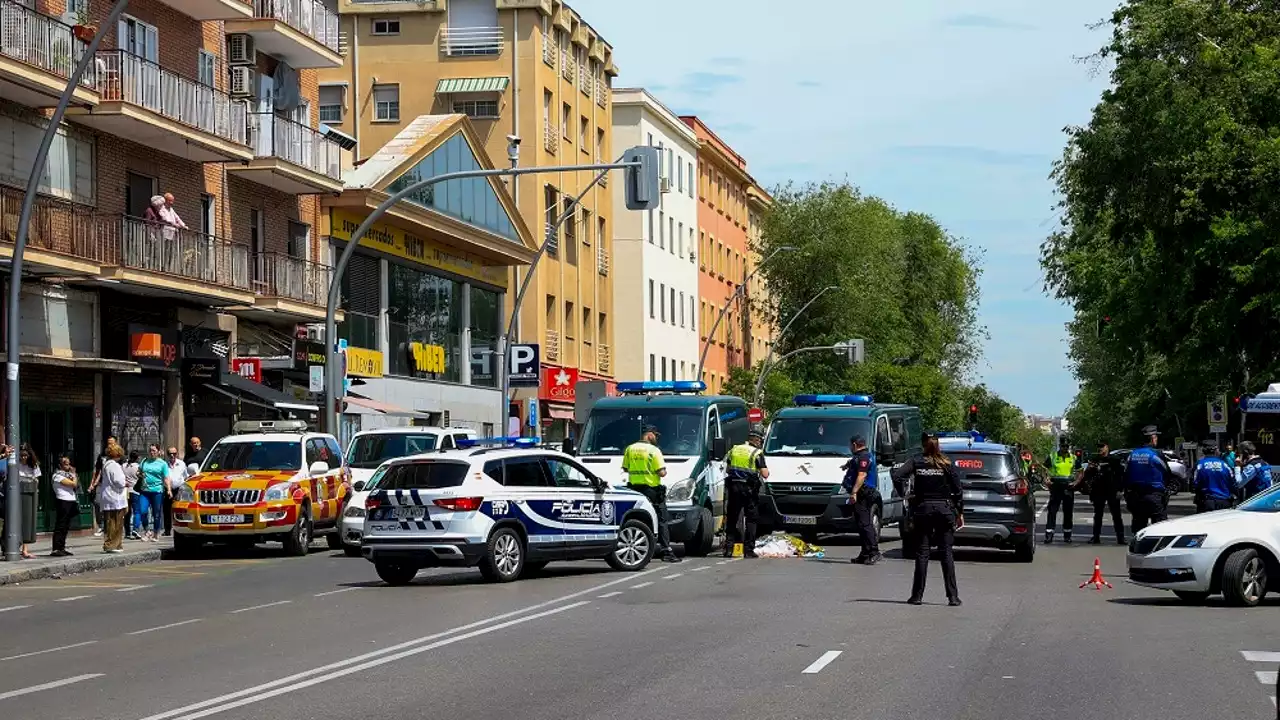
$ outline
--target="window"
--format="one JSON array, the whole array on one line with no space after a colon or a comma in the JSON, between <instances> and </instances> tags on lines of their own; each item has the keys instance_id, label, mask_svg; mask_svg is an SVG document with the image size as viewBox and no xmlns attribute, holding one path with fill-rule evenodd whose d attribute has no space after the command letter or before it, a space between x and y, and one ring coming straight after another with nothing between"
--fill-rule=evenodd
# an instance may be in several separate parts
<instances>
[{"instance_id":1,"label":"window","mask_svg":"<svg viewBox=\"0 0 1280 720\"><path fill-rule=\"evenodd\" d=\"M665 249L665 213L660 209L658 219L658 225L659 249Z\"/></svg>"},{"instance_id":2,"label":"window","mask_svg":"<svg viewBox=\"0 0 1280 720\"><path fill-rule=\"evenodd\" d=\"M598 230L597 239L603 249L606 245L606 240L607 236L606 231L606 222L604 218L598 218Z\"/></svg>"},{"instance_id":3,"label":"window","mask_svg":"<svg viewBox=\"0 0 1280 720\"><path fill-rule=\"evenodd\" d=\"M691 160L688 167L688 194L690 198L694 198L694 188L695 182L694 178L695 168L693 163Z\"/></svg>"},{"instance_id":4,"label":"window","mask_svg":"<svg viewBox=\"0 0 1280 720\"><path fill-rule=\"evenodd\" d=\"M592 240L592 234L594 230L594 225L591 219L591 212L583 208L581 211L581 223L583 234L583 244L590 247Z\"/></svg>"},{"instance_id":5,"label":"window","mask_svg":"<svg viewBox=\"0 0 1280 720\"><path fill-rule=\"evenodd\" d=\"M605 132L603 129L597 129L595 160L600 163L605 162L604 146Z\"/></svg>"},{"instance_id":6,"label":"window","mask_svg":"<svg viewBox=\"0 0 1280 720\"><path fill-rule=\"evenodd\" d=\"M651 320L655 318L655 281L651 278L648 282L649 290L649 311Z\"/></svg>"},{"instance_id":7,"label":"window","mask_svg":"<svg viewBox=\"0 0 1280 720\"><path fill-rule=\"evenodd\" d=\"M684 191L684 165L683 156L677 157L677 162L676 166L677 170L676 175L678 192L683 193Z\"/></svg>"},{"instance_id":8,"label":"window","mask_svg":"<svg viewBox=\"0 0 1280 720\"><path fill-rule=\"evenodd\" d=\"M546 240L550 245L547 249L547 254L553 257L558 256L558 230L554 235L549 232L555 225L557 218L556 214L559 206L559 194L557 189L549 184L544 186L544 204L546 209L545 228L544 235L548 236Z\"/></svg>"},{"instance_id":9,"label":"window","mask_svg":"<svg viewBox=\"0 0 1280 720\"><path fill-rule=\"evenodd\" d=\"M572 107L567 103L562 104L562 135L565 140L571 140L571 122Z\"/></svg>"},{"instance_id":10,"label":"window","mask_svg":"<svg viewBox=\"0 0 1280 720\"><path fill-rule=\"evenodd\" d=\"M680 320L680 326L685 328L685 294L682 292L680 292L680 308L679 312Z\"/></svg>"},{"instance_id":11,"label":"window","mask_svg":"<svg viewBox=\"0 0 1280 720\"><path fill-rule=\"evenodd\" d=\"M574 313L574 303L570 301L565 301L564 326L564 335L567 340L573 340L576 335L576 319Z\"/></svg>"},{"instance_id":12,"label":"window","mask_svg":"<svg viewBox=\"0 0 1280 720\"><path fill-rule=\"evenodd\" d=\"M453 112L457 114L463 114L474 119L494 119L499 117L499 106L497 100L468 100L454 102Z\"/></svg>"},{"instance_id":13,"label":"window","mask_svg":"<svg viewBox=\"0 0 1280 720\"><path fill-rule=\"evenodd\" d=\"M678 246L677 255L682 258L684 254L684 244L683 240L684 234L684 227L682 222L677 225L678 231L677 229L676 239Z\"/></svg>"},{"instance_id":14,"label":"window","mask_svg":"<svg viewBox=\"0 0 1280 720\"><path fill-rule=\"evenodd\" d=\"M649 380L651 381L656 380L656 359L654 354L649 354Z\"/></svg>"},{"instance_id":15,"label":"window","mask_svg":"<svg viewBox=\"0 0 1280 720\"><path fill-rule=\"evenodd\" d=\"M666 162L664 175L670 180L675 168L674 161L674 156L673 149L667 147L666 152Z\"/></svg>"},{"instance_id":16,"label":"window","mask_svg":"<svg viewBox=\"0 0 1280 720\"><path fill-rule=\"evenodd\" d=\"M551 330L555 329L557 316L556 313L556 307L557 305L556 296L550 294L546 296L545 320L548 329Z\"/></svg>"},{"instance_id":17,"label":"window","mask_svg":"<svg viewBox=\"0 0 1280 720\"><path fill-rule=\"evenodd\" d=\"M694 230L691 226L688 233L689 239L689 245L690 249L689 260L691 264L695 262L695 255L693 251L694 245Z\"/></svg>"},{"instance_id":18,"label":"window","mask_svg":"<svg viewBox=\"0 0 1280 720\"><path fill-rule=\"evenodd\" d=\"M587 345L592 344L593 340L592 336L593 326L591 314L592 312L590 308L583 308L582 330L583 342Z\"/></svg>"},{"instance_id":19,"label":"window","mask_svg":"<svg viewBox=\"0 0 1280 720\"><path fill-rule=\"evenodd\" d=\"M573 206L571 197L564 200L564 211L566 218L564 224L566 259L571 265L577 265L578 261L578 251L576 239L576 215L573 211Z\"/></svg>"},{"instance_id":20,"label":"window","mask_svg":"<svg viewBox=\"0 0 1280 720\"><path fill-rule=\"evenodd\" d=\"M661 375L660 380L667 381L667 361L666 357L661 357Z\"/></svg>"},{"instance_id":21,"label":"window","mask_svg":"<svg viewBox=\"0 0 1280 720\"><path fill-rule=\"evenodd\" d=\"M675 254L675 250L677 238L677 235L675 231L675 222L674 218L668 218L668 235L670 239L669 251L673 255Z\"/></svg>"},{"instance_id":22,"label":"window","mask_svg":"<svg viewBox=\"0 0 1280 720\"><path fill-rule=\"evenodd\" d=\"M576 465L558 458L547 457L543 459L550 476L554 487L575 488L589 488L592 484L586 472Z\"/></svg>"},{"instance_id":23,"label":"window","mask_svg":"<svg viewBox=\"0 0 1280 720\"><path fill-rule=\"evenodd\" d=\"M321 123L340 124L343 120L343 98L344 90L342 86L331 85L319 87L319 119Z\"/></svg>"},{"instance_id":24,"label":"window","mask_svg":"<svg viewBox=\"0 0 1280 720\"><path fill-rule=\"evenodd\" d=\"M545 465L536 457L491 461L484 466L485 473L506 487L548 487L552 484L547 476Z\"/></svg>"},{"instance_id":25,"label":"window","mask_svg":"<svg viewBox=\"0 0 1280 720\"><path fill-rule=\"evenodd\" d=\"M311 229L310 225L292 220L288 220L288 241L287 252L290 257L301 259L306 259L308 254L310 233Z\"/></svg>"},{"instance_id":26,"label":"window","mask_svg":"<svg viewBox=\"0 0 1280 720\"><path fill-rule=\"evenodd\" d=\"M684 361L680 361L680 378L677 379L683 379L686 374L686 364Z\"/></svg>"},{"instance_id":27,"label":"window","mask_svg":"<svg viewBox=\"0 0 1280 720\"><path fill-rule=\"evenodd\" d=\"M659 289L659 306L660 310L659 314L659 318L664 324L666 321L666 288L665 284L660 284Z\"/></svg>"},{"instance_id":28,"label":"window","mask_svg":"<svg viewBox=\"0 0 1280 720\"><path fill-rule=\"evenodd\" d=\"M689 298L689 318L691 325L694 320L694 299L691 294Z\"/></svg>"},{"instance_id":29,"label":"window","mask_svg":"<svg viewBox=\"0 0 1280 720\"><path fill-rule=\"evenodd\" d=\"M390 263L388 267L387 300L387 323L389 352L389 372L394 375L460 382L462 363L471 359L462 357L462 325L463 285L458 281L405 265ZM432 362L420 365L414 347L432 350Z\"/></svg>"},{"instance_id":30,"label":"window","mask_svg":"<svg viewBox=\"0 0 1280 720\"><path fill-rule=\"evenodd\" d=\"M677 363L676 359L672 358L671 361L671 380L678 380L679 378L676 373L676 369Z\"/></svg>"},{"instance_id":31,"label":"window","mask_svg":"<svg viewBox=\"0 0 1280 720\"><path fill-rule=\"evenodd\" d=\"M607 327L607 314L603 312L597 313L598 327L597 340L602 344L607 344L608 340Z\"/></svg>"},{"instance_id":32,"label":"window","mask_svg":"<svg viewBox=\"0 0 1280 720\"><path fill-rule=\"evenodd\" d=\"M215 234L215 200L214 196L207 194L201 194L200 232L205 235L211 235Z\"/></svg>"},{"instance_id":33,"label":"window","mask_svg":"<svg viewBox=\"0 0 1280 720\"><path fill-rule=\"evenodd\" d=\"M708 256L705 231L699 230L699 255L705 259L702 264L704 268L706 265L705 258Z\"/></svg>"},{"instance_id":34,"label":"window","mask_svg":"<svg viewBox=\"0 0 1280 720\"><path fill-rule=\"evenodd\" d=\"M590 153L589 134L590 127L588 118L583 115L580 119L579 145L582 153Z\"/></svg>"},{"instance_id":35,"label":"window","mask_svg":"<svg viewBox=\"0 0 1280 720\"><path fill-rule=\"evenodd\" d=\"M122 15L118 21L117 36L117 44L121 50L154 63L158 61L158 28L128 15Z\"/></svg>"},{"instance_id":36,"label":"window","mask_svg":"<svg viewBox=\"0 0 1280 720\"><path fill-rule=\"evenodd\" d=\"M648 222L648 230L647 237L649 244L654 244L655 237L654 226L654 221L655 215L653 210L647 210Z\"/></svg>"},{"instance_id":37,"label":"window","mask_svg":"<svg viewBox=\"0 0 1280 720\"><path fill-rule=\"evenodd\" d=\"M552 118L551 111L553 104L553 93L548 89L544 89L543 118L544 127L549 129L552 128Z\"/></svg>"},{"instance_id":38,"label":"window","mask_svg":"<svg viewBox=\"0 0 1280 720\"><path fill-rule=\"evenodd\" d=\"M375 18L372 23L372 35L400 35L400 19L383 19Z\"/></svg>"},{"instance_id":39,"label":"window","mask_svg":"<svg viewBox=\"0 0 1280 720\"><path fill-rule=\"evenodd\" d=\"M674 287L670 289L670 304L671 312L670 321L672 326L675 326L676 322L676 314L677 310L676 299L676 291Z\"/></svg>"},{"instance_id":40,"label":"window","mask_svg":"<svg viewBox=\"0 0 1280 720\"><path fill-rule=\"evenodd\" d=\"M373 86L373 95L375 110L375 121L382 122L398 122L400 116L399 97L399 84L380 84Z\"/></svg>"},{"instance_id":41,"label":"window","mask_svg":"<svg viewBox=\"0 0 1280 720\"><path fill-rule=\"evenodd\" d=\"M215 86L216 55L202 49L198 51L197 64L197 80L204 85L211 87Z\"/></svg>"}]
</instances>

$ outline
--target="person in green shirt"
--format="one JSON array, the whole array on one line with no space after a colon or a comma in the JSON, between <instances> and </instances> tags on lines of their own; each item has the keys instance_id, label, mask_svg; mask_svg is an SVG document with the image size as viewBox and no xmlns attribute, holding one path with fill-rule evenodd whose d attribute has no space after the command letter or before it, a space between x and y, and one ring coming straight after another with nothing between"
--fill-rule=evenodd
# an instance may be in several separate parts
<instances>
[{"instance_id":1,"label":"person in green shirt","mask_svg":"<svg viewBox=\"0 0 1280 720\"><path fill-rule=\"evenodd\" d=\"M641 439L625 448L621 467L628 475L628 487L646 496L654 507L658 525L657 537L663 561L671 563L680 562L680 558L676 556L671 546L668 526L669 518L666 502L666 489L661 482L667 473L663 454L656 444L660 433L655 426L647 424L642 426Z\"/></svg>"},{"instance_id":2,"label":"person in green shirt","mask_svg":"<svg viewBox=\"0 0 1280 720\"><path fill-rule=\"evenodd\" d=\"M148 457L139 464L140 486L139 500L137 508L137 525L139 530L144 530L143 539L155 543L162 530L165 497L170 491L169 476L169 464L162 458L159 445L151 444L148 449ZM151 529L147 530L148 516L153 520Z\"/></svg>"},{"instance_id":3,"label":"person in green shirt","mask_svg":"<svg viewBox=\"0 0 1280 720\"><path fill-rule=\"evenodd\" d=\"M1047 465L1051 476L1049 485L1050 497L1048 507L1044 542L1049 545L1053 542L1059 510L1063 510L1063 541L1070 545L1072 538L1075 488L1079 483L1078 473L1079 469L1078 459L1065 444L1060 446L1056 454L1049 457Z\"/></svg>"}]
</instances>

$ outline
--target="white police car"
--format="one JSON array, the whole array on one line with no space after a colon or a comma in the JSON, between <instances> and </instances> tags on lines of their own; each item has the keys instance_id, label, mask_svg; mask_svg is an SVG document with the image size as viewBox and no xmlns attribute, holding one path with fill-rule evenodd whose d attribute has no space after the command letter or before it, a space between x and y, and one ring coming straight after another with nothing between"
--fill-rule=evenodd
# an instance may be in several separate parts
<instances>
[{"instance_id":1,"label":"white police car","mask_svg":"<svg viewBox=\"0 0 1280 720\"><path fill-rule=\"evenodd\" d=\"M366 515L360 549L384 581L392 585L408 584L420 569L438 566L478 567L486 580L507 583L554 560L604 559L617 571L639 571L653 559L656 514L645 496L625 488L612 488L563 452L537 447L537 439L498 438L492 441L459 441L460 449L390 461L365 502Z\"/></svg>"}]
</instances>

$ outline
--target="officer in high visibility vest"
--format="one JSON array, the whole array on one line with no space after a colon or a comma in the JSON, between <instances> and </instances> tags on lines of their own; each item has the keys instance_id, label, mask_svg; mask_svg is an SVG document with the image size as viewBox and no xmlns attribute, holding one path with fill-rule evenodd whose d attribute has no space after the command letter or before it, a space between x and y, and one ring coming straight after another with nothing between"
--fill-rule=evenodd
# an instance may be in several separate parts
<instances>
[{"instance_id":1,"label":"officer in high visibility vest","mask_svg":"<svg viewBox=\"0 0 1280 720\"><path fill-rule=\"evenodd\" d=\"M727 474L727 498L726 537L723 553L724 557L732 557L734 544L740 539L744 546L744 558L757 558L754 548L758 518L758 494L763 480L768 478L769 473L761 447L764 435L763 428L754 424L749 430L747 442L734 446L726 456ZM738 529L740 518L744 525L744 531L740 537Z\"/></svg>"},{"instance_id":2,"label":"officer in high visibility vest","mask_svg":"<svg viewBox=\"0 0 1280 720\"><path fill-rule=\"evenodd\" d=\"M1063 539L1068 544L1072 542L1074 499L1075 487L1078 483L1075 478L1078 467L1078 460L1064 443L1055 455L1050 457L1050 496L1048 508L1044 543L1049 544L1053 542L1059 509L1063 510Z\"/></svg>"},{"instance_id":3,"label":"officer in high visibility vest","mask_svg":"<svg viewBox=\"0 0 1280 720\"><path fill-rule=\"evenodd\" d=\"M625 448L621 467L628 475L628 487L646 496L654 507L658 522L657 537L663 561L675 563L681 561L671 548L668 525L669 517L666 502L666 489L661 482L667 473L664 456L656 444L660 434L656 426L645 424L642 428L641 439Z\"/></svg>"}]
</instances>

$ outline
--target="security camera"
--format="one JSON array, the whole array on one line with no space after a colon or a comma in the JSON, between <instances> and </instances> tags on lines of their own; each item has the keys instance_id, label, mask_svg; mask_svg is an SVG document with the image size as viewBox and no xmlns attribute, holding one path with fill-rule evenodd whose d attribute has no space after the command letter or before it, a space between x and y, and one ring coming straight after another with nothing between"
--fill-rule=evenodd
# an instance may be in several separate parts
<instances>
[{"instance_id":1,"label":"security camera","mask_svg":"<svg viewBox=\"0 0 1280 720\"><path fill-rule=\"evenodd\" d=\"M516 135L507 135L506 138L509 144L515 146L519 146L521 143L521 138Z\"/></svg>"},{"instance_id":2,"label":"security camera","mask_svg":"<svg viewBox=\"0 0 1280 720\"><path fill-rule=\"evenodd\" d=\"M508 142L508 158L514 167L519 161L519 151L521 139L518 135L507 135L506 138Z\"/></svg>"}]
</instances>

